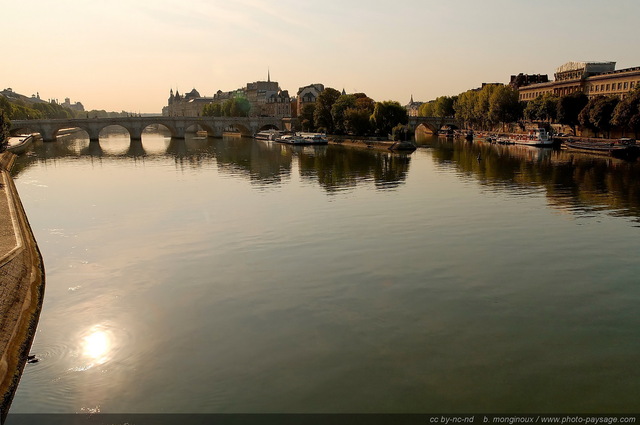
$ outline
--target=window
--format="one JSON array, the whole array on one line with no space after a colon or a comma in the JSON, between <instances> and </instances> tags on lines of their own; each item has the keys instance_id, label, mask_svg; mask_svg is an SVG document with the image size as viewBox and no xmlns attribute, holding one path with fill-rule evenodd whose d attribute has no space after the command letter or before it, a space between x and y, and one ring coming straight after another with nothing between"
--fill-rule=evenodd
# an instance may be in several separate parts
<instances>
[{"instance_id":1,"label":"window","mask_svg":"<svg viewBox=\"0 0 640 425\"><path fill-rule=\"evenodd\" d=\"M627 90L628 88L628 82L624 82L624 89Z\"/></svg>"},{"instance_id":2,"label":"window","mask_svg":"<svg viewBox=\"0 0 640 425\"><path fill-rule=\"evenodd\" d=\"M610 89L610 84L606 84L606 91L609 91Z\"/></svg>"},{"instance_id":3,"label":"window","mask_svg":"<svg viewBox=\"0 0 640 425\"><path fill-rule=\"evenodd\" d=\"M622 83L618 83L618 85L617 89L620 90L622 89Z\"/></svg>"},{"instance_id":4,"label":"window","mask_svg":"<svg viewBox=\"0 0 640 425\"><path fill-rule=\"evenodd\" d=\"M633 89L635 84L636 83L632 82L630 84L630 89Z\"/></svg>"}]
</instances>

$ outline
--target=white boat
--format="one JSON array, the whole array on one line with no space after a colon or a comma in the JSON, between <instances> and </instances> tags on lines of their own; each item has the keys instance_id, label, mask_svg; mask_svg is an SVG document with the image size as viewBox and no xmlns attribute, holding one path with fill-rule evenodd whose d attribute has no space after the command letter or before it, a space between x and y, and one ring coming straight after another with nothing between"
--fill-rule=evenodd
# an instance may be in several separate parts
<instances>
[{"instance_id":1,"label":"white boat","mask_svg":"<svg viewBox=\"0 0 640 425\"><path fill-rule=\"evenodd\" d=\"M301 144L305 144L305 140L301 137L294 134L286 134L281 136L276 139L277 142L282 143L296 145Z\"/></svg>"},{"instance_id":2,"label":"white boat","mask_svg":"<svg viewBox=\"0 0 640 425\"><path fill-rule=\"evenodd\" d=\"M279 137L281 137L282 132L281 132L277 130L265 130L259 132L254 135L254 138L258 140L272 141L276 141Z\"/></svg>"},{"instance_id":3,"label":"white boat","mask_svg":"<svg viewBox=\"0 0 640 425\"><path fill-rule=\"evenodd\" d=\"M302 144L321 145L328 144L328 140L325 134L321 133L307 133L301 132L303 133L297 133L296 135L304 140L304 143L300 143Z\"/></svg>"},{"instance_id":4,"label":"white boat","mask_svg":"<svg viewBox=\"0 0 640 425\"><path fill-rule=\"evenodd\" d=\"M538 128L529 131L527 134L510 134L506 136L498 138L497 142L505 144L516 144L541 147L550 147L555 143L552 135L543 128Z\"/></svg>"},{"instance_id":5,"label":"white boat","mask_svg":"<svg viewBox=\"0 0 640 425\"><path fill-rule=\"evenodd\" d=\"M24 153L34 140L35 139L34 135L23 135L16 137L10 137L8 141L7 150L17 155Z\"/></svg>"},{"instance_id":6,"label":"white boat","mask_svg":"<svg viewBox=\"0 0 640 425\"><path fill-rule=\"evenodd\" d=\"M324 135L320 133L297 133L295 134L287 134L283 135L276 139L277 142L294 145L319 145L328 144L328 141Z\"/></svg>"}]
</instances>

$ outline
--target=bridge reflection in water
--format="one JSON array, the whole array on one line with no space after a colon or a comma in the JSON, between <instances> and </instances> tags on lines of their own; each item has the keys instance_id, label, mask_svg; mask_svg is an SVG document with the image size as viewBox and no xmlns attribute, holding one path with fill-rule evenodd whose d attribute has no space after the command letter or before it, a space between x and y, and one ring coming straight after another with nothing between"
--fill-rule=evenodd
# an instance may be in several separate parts
<instances>
[{"instance_id":1,"label":"bridge reflection in water","mask_svg":"<svg viewBox=\"0 0 640 425\"><path fill-rule=\"evenodd\" d=\"M132 160L136 162L154 161L168 156L174 158L177 167L183 170L215 165L221 172L244 176L254 183L263 187L278 185L290 178L295 163L302 179L319 184L329 193L350 188L364 182L373 182L378 189L390 189L406 183L413 155L429 155L438 167L445 171L455 170L462 178L471 179L492 190L514 191L518 193L528 190L545 192L550 205L561 210L585 212L607 210L612 214L640 218L640 163L600 157L566 151L519 146L507 146L446 140L435 137L420 137L417 142L420 148L414 154L408 155L333 146L293 147L288 145L270 144L240 137L227 137L215 139L190 135L185 139L176 139L161 133L146 133L141 140L130 140L121 133L108 133L100 142L91 142L83 135L71 135L61 138L58 143L35 143L30 153L17 161L14 171L18 175L34 161L50 161L67 157L88 157L102 161Z\"/></svg>"},{"instance_id":2,"label":"bridge reflection in water","mask_svg":"<svg viewBox=\"0 0 640 425\"><path fill-rule=\"evenodd\" d=\"M140 145L121 135L103 137L97 146L85 138L64 138L53 144L40 142L17 160L17 184L48 265L49 296L33 350L45 359L42 365L26 371L12 408L19 412L47 411L75 412L98 405L106 411L249 412L280 411L309 412L325 411L398 412L487 410L496 407L519 412L533 405L549 411L584 411L597 402L613 411L632 410L637 403L639 300L636 226L638 219L638 164L549 150L525 149L429 138L417 141L423 146L408 156L332 145L298 148L237 137L172 139L159 134L145 134ZM104 367L87 368L101 358L109 358Z\"/></svg>"}]
</instances>

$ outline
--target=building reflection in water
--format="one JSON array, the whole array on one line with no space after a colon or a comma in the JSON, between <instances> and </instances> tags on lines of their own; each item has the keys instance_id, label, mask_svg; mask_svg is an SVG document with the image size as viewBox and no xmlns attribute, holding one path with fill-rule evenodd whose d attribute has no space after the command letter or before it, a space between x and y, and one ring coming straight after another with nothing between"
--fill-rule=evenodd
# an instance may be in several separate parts
<instances>
[{"instance_id":1,"label":"building reflection in water","mask_svg":"<svg viewBox=\"0 0 640 425\"><path fill-rule=\"evenodd\" d=\"M227 137L220 139L191 136L184 140L173 139L162 133L144 133L142 141L130 141L127 135L111 135L98 142L90 142L83 132L58 139L55 143L36 142L32 151L17 161L13 172L17 175L31 163L55 161L62 158L98 158L103 161L174 158L176 167L182 170L214 165L220 172L243 177L263 188L282 184L290 179L295 169L304 181L316 182L329 193L354 187L361 183L373 183L375 188L385 190L397 188L406 181L412 161L429 155L437 166L447 170L455 170L465 177L474 179L494 190L510 190L545 189L550 204L555 208L576 212L606 209L617 215L640 217L640 167L637 163L561 150L544 149L522 146L505 146L479 142L440 139L432 137L418 139L420 148L416 153L407 155L338 146L317 146L301 147L262 142L240 137Z\"/></svg>"},{"instance_id":2,"label":"building reflection in water","mask_svg":"<svg viewBox=\"0 0 640 425\"><path fill-rule=\"evenodd\" d=\"M449 141L440 140L431 142L434 161L441 166L453 167L463 174L477 179L481 184L506 190L544 189L550 204L555 208L581 214L596 210L607 210L616 215L640 217L640 164L636 161L630 162L609 157L585 154L559 149L496 145L483 142Z\"/></svg>"}]
</instances>

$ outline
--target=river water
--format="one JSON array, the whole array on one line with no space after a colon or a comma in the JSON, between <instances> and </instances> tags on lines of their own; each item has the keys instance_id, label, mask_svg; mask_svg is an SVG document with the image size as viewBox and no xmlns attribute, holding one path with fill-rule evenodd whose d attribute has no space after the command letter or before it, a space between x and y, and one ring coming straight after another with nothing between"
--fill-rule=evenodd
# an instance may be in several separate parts
<instances>
[{"instance_id":1,"label":"river water","mask_svg":"<svg viewBox=\"0 0 640 425\"><path fill-rule=\"evenodd\" d=\"M47 284L44 305L32 351L41 362L27 365L12 406L12 413L443 412L627 412L640 410L640 309L640 164L551 150L422 138L419 149L409 156L334 146L296 148L240 138L173 140L159 133L145 133L142 142L131 143L127 135L115 132L92 144L82 134L35 146L14 166L15 181L45 261Z\"/></svg>"}]
</instances>

